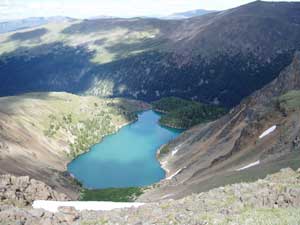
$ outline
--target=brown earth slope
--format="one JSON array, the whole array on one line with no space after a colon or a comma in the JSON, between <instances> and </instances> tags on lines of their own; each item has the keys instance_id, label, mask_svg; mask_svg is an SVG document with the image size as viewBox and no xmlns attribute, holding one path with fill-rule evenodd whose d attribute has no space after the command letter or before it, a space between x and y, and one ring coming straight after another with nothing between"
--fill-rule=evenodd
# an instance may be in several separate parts
<instances>
[{"instance_id":1,"label":"brown earth slope","mask_svg":"<svg viewBox=\"0 0 300 225\"><path fill-rule=\"evenodd\" d=\"M148 201L166 198L178 198L196 192L204 191L222 185L241 181L257 179L287 166L295 168L300 166L300 102L300 78L300 53L298 52L290 66L283 70L278 78L243 101L227 115L217 121L197 126L187 131L180 137L168 145L169 153L160 159L167 172L167 179L156 185L154 189L141 196L139 200ZM275 125L276 130L264 137L259 138L262 133ZM250 168L239 170L243 167L260 163Z\"/></svg>"}]
</instances>

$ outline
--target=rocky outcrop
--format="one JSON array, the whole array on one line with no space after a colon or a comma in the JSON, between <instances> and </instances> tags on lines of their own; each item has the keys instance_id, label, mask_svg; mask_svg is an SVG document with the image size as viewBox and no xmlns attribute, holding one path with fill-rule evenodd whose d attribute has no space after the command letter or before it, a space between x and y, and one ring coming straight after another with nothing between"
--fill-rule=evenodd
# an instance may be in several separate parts
<instances>
[{"instance_id":1,"label":"rocky outcrop","mask_svg":"<svg viewBox=\"0 0 300 225\"><path fill-rule=\"evenodd\" d=\"M21 207L31 206L34 200L38 199L45 200L70 200L65 194L59 193L55 191L50 187L44 183L40 181L34 180L36 179L31 179L27 176L20 177L16 177L12 175L0 175L0 205L11 205Z\"/></svg>"},{"instance_id":2,"label":"rocky outcrop","mask_svg":"<svg viewBox=\"0 0 300 225\"><path fill-rule=\"evenodd\" d=\"M250 224L263 225L267 221L271 224L280 224L284 221L288 224L299 224L300 220L300 170L296 171L289 169L283 169L278 173L268 176L264 179L253 183L241 183L210 190L209 192L194 194L179 200L167 200L155 203L150 203L138 208L121 209L110 211L85 211L79 212L71 208L66 207L60 208L58 213L51 213L37 209L21 209L9 206L0 207L0 224L14 224L18 222L25 225L52 224L104 224L111 225L115 224L146 225L186 224L193 225L205 224L209 225L213 224L217 225L222 224L234 225L239 224Z\"/></svg>"}]
</instances>

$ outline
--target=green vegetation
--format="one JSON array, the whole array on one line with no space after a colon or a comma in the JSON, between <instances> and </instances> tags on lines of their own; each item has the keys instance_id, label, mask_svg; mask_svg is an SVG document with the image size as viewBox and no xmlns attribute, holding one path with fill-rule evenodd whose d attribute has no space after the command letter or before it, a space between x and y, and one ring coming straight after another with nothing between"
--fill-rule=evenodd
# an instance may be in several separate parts
<instances>
[{"instance_id":1,"label":"green vegetation","mask_svg":"<svg viewBox=\"0 0 300 225\"><path fill-rule=\"evenodd\" d=\"M154 109L160 112L167 113L169 113L180 108L182 108L190 105L192 102L188 100L180 99L182 98L173 97L169 97L167 98L163 98L159 100L152 103Z\"/></svg>"},{"instance_id":2,"label":"green vegetation","mask_svg":"<svg viewBox=\"0 0 300 225\"><path fill-rule=\"evenodd\" d=\"M143 189L139 187L130 187L128 188L115 188L103 189L95 190L83 189L81 193L80 200L83 201L105 201L124 202L131 202L135 201L136 198L142 194L143 194Z\"/></svg>"},{"instance_id":3,"label":"green vegetation","mask_svg":"<svg viewBox=\"0 0 300 225\"><path fill-rule=\"evenodd\" d=\"M69 143L70 149L67 155L71 158L74 158L88 150L93 145L101 141L104 136L111 134L117 131L119 127L137 119L137 111L140 111L145 104L134 100L116 99L100 99L96 97L80 97L72 95L57 94L49 94L52 96L45 96L49 105L53 106L53 111L47 115L45 112L41 129L45 136L57 140L62 140ZM41 98L44 96L36 96L27 96L31 98Z\"/></svg>"},{"instance_id":4,"label":"green vegetation","mask_svg":"<svg viewBox=\"0 0 300 225\"><path fill-rule=\"evenodd\" d=\"M165 154L169 152L170 150L168 146L169 145L167 145L163 146L163 147L160 151L161 154Z\"/></svg>"},{"instance_id":5,"label":"green vegetation","mask_svg":"<svg viewBox=\"0 0 300 225\"><path fill-rule=\"evenodd\" d=\"M278 98L278 105L281 110L285 112L288 111L295 110L299 110L300 108L300 91L296 90L292 90L294 91L290 91L283 95Z\"/></svg>"},{"instance_id":6,"label":"green vegetation","mask_svg":"<svg viewBox=\"0 0 300 225\"><path fill-rule=\"evenodd\" d=\"M113 118L103 111L93 116L91 119L81 120L75 123L72 123L74 117L71 113L67 115L62 114L61 116L49 115L50 123L48 129L44 131L44 134L49 137L53 137L62 129L66 131L74 136L74 142L70 143L71 151L69 155L73 158L85 152L89 147L98 142L101 141L101 138L106 135L112 133L116 131L116 126L111 122Z\"/></svg>"},{"instance_id":7,"label":"green vegetation","mask_svg":"<svg viewBox=\"0 0 300 225\"><path fill-rule=\"evenodd\" d=\"M232 224L231 222L233 221L237 221L237 224L246 224L267 225L284 225L299 224L300 222L300 209L298 208L272 208L256 209L250 208L245 210L240 214L236 216L231 217L228 223L224 221L224 224Z\"/></svg>"},{"instance_id":8,"label":"green vegetation","mask_svg":"<svg viewBox=\"0 0 300 225\"><path fill-rule=\"evenodd\" d=\"M44 134L49 137L53 137L57 132L59 129L61 125L57 119L55 115L52 114L48 116L50 120L50 124L47 130L44 131Z\"/></svg>"},{"instance_id":9,"label":"green vegetation","mask_svg":"<svg viewBox=\"0 0 300 225\"><path fill-rule=\"evenodd\" d=\"M73 158L85 152L91 146L95 144L101 140L105 135L112 133L116 131L116 127L111 123L111 118L109 115L97 114L94 118L85 120L84 121L80 121L79 124L72 129L72 133L75 137L74 143L70 145L72 150L71 155Z\"/></svg>"},{"instance_id":10,"label":"green vegetation","mask_svg":"<svg viewBox=\"0 0 300 225\"><path fill-rule=\"evenodd\" d=\"M226 110L223 108L211 105L202 104L194 101L190 101L174 97L164 98L158 101L152 103L155 110L161 112L165 113L160 120L160 124L171 127L184 129L189 128L197 124L211 121L217 119L226 113Z\"/></svg>"},{"instance_id":11,"label":"green vegetation","mask_svg":"<svg viewBox=\"0 0 300 225\"><path fill-rule=\"evenodd\" d=\"M121 58L126 58L140 52L147 51L161 46L161 40L157 39L156 37L159 32L158 29L146 27L140 30L133 29L129 29L125 27L118 27L113 26L104 30L103 29L99 30L96 27L93 31L93 35L83 32L74 33L71 29L82 29L82 27L88 26L84 21L65 22L45 24L40 28L33 28L27 31L16 31L12 33L5 33L0 36L0 55L13 52L19 47L26 48L32 48L44 45L61 42L69 46L76 45L79 43L84 42L88 48L94 51L95 55L89 60L93 63L102 64L111 62Z\"/></svg>"},{"instance_id":12,"label":"green vegetation","mask_svg":"<svg viewBox=\"0 0 300 225\"><path fill-rule=\"evenodd\" d=\"M158 159L159 158L160 158L165 155L169 153L170 152L170 148L169 148L168 144L164 145L159 151Z\"/></svg>"}]
</instances>

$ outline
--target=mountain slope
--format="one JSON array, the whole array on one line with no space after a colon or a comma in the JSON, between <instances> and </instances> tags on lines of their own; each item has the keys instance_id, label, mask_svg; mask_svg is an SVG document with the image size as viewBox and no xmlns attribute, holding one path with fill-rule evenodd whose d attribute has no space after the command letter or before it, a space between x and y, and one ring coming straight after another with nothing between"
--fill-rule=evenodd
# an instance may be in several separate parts
<instances>
[{"instance_id":1,"label":"mountain slope","mask_svg":"<svg viewBox=\"0 0 300 225\"><path fill-rule=\"evenodd\" d=\"M49 18L41 17L32 17L34 18L29 18L16 20L12 20L8 21L0 22L0 34L14 31L24 29L36 27L49 23L54 22L61 22L69 20L71 20L70 18L62 17L47 17Z\"/></svg>"},{"instance_id":2,"label":"mountain slope","mask_svg":"<svg viewBox=\"0 0 300 225\"><path fill-rule=\"evenodd\" d=\"M124 125L135 119L135 115L132 111L141 110L144 106L143 104L135 101L119 99L100 99L96 97L82 97L65 93L33 93L24 95L11 97L0 97L0 174L11 174L23 176L26 175L30 177L44 182L59 191L67 194L70 198L75 199L78 197L78 188L66 172L65 174L67 164L76 156L88 150L94 144L98 143L102 137L114 132Z\"/></svg>"},{"instance_id":3,"label":"mountain slope","mask_svg":"<svg viewBox=\"0 0 300 225\"><path fill-rule=\"evenodd\" d=\"M213 103L228 107L236 105L245 97L274 79L284 67L289 64L293 56L294 51L300 48L300 3L274 3L257 1L250 4L222 12L217 12L184 20L166 20L137 18L131 19L107 19L72 21L55 24L49 24L36 29L2 35L0 37L0 96L11 95L31 91L66 91L74 93L85 93L100 96L120 96L134 98L149 101L157 100L163 97L173 96L196 100L205 103Z\"/></svg>"},{"instance_id":4,"label":"mountain slope","mask_svg":"<svg viewBox=\"0 0 300 225\"><path fill-rule=\"evenodd\" d=\"M299 152L300 148L300 72L300 52L295 54L292 64L282 71L276 79L244 100L227 115L217 121L197 126L187 131L179 138L164 148L169 148L169 154L160 159L167 172L167 179L141 197L141 201L165 198L178 198L194 192L199 192L227 184L256 179L285 167L297 168L300 164Z\"/></svg>"},{"instance_id":5,"label":"mountain slope","mask_svg":"<svg viewBox=\"0 0 300 225\"><path fill-rule=\"evenodd\" d=\"M265 179L252 183L241 183L214 189L204 193L191 195L179 200L166 200L159 202L146 204L137 208L118 209L107 211L77 211L72 207L60 207L56 213L51 213L40 209L22 208L18 208L8 204L6 202L0 203L0 224L10 224L21 223L26 225L55 224L62 224L66 225L73 224L105 224L109 225L122 224L155 224L159 225L172 224L187 224L191 225L208 224L223 224L221 225L248 224L262 225L269 224L275 225L290 224L299 224L300 220L300 179L299 181L300 169L296 172L290 169L284 169L278 173L267 176ZM46 201L43 207L49 208L53 210L49 205ZM93 202L84 202L92 207ZM13 194L11 198L14 203L16 201ZM17 183L13 185L17 188L20 183ZM2 180L0 176L0 186ZM49 204L53 206L53 201ZM23 190L22 185L19 189Z\"/></svg>"}]
</instances>

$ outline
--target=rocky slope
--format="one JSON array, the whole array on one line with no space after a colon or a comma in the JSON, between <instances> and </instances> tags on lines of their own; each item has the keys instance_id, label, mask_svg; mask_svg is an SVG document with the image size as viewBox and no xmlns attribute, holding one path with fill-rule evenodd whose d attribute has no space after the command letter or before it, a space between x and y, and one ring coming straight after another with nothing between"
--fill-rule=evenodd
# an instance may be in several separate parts
<instances>
[{"instance_id":1,"label":"rocky slope","mask_svg":"<svg viewBox=\"0 0 300 225\"><path fill-rule=\"evenodd\" d=\"M66 93L34 93L18 96L0 98L0 174L12 174L22 176L26 175L44 182L60 192L65 193L72 199L78 198L78 188L72 178L65 172L67 163L71 161L73 157L86 151L94 144L100 141L103 136L114 132L122 126L135 119L135 115L132 112L148 106L139 102L130 100L118 99L102 99L95 97L82 97Z\"/></svg>"},{"instance_id":2,"label":"rocky slope","mask_svg":"<svg viewBox=\"0 0 300 225\"><path fill-rule=\"evenodd\" d=\"M0 175L0 206L7 205L19 207L31 207L34 200L39 199L44 200L48 200L63 201L70 200L65 194L59 193L55 191L50 187L42 182L34 179L31 179L27 176L21 177L17 177L10 175Z\"/></svg>"},{"instance_id":3,"label":"rocky slope","mask_svg":"<svg viewBox=\"0 0 300 225\"><path fill-rule=\"evenodd\" d=\"M194 194L179 200L165 200L160 202L147 204L138 208L122 209L110 211L85 211L79 212L71 208L60 208L58 213L50 213L42 210L26 208L18 208L6 205L0 205L0 224L16 224L33 225L44 224L42 225L59 224L65 225L72 224L87 224L91 225L96 224L154 224L158 225L173 224L182 224L197 225L201 224L214 225L224 224L225 225L248 224L265 225L263 224L284 225L300 224L300 170L296 172L290 169L285 169L273 175L270 175L266 178L253 183L243 183L231 185L215 189L199 194Z\"/></svg>"},{"instance_id":4,"label":"rocky slope","mask_svg":"<svg viewBox=\"0 0 300 225\"><path fill-rule=\"evenodd\" d=\"M31 91L66 91L74 93L85 93L101 96L118 96L131 97L148 101L158 100L162 97L174 96L192 99L205 103L214 103L229 107L236 105L246 96L273 80L285 66L289 64L295 50L300 48L299 38L300 34L300 3L275 3L256 1L247 5L222 12L217 12L184 20L166 20L137 18L131 19L102 19L53 23L34 29L0 35L0 96L11 95Z\"/></svg>"},{"instance_id":5,"label":"rocky slope","mask_svg":"<svg viewBox=\"0 0 300 225\"><path fill-rule=\"evenodd\" d=\"M167 172L167 179L159 183L146 193L140 197L140 201L150 201L167 198L179 198L189 194L208 190L212 188L236 182L254 180L285 167L297 168L300 164L299 146L300 130L300 90L300 53L297 52L291 65L284 69L276 79L244 100L228 114L215 122L199 125L187 131L180 137L165 147L164 152L170 152L160 159Z\"/></svg>"}]
</instances>

